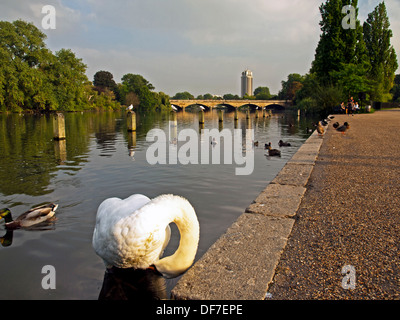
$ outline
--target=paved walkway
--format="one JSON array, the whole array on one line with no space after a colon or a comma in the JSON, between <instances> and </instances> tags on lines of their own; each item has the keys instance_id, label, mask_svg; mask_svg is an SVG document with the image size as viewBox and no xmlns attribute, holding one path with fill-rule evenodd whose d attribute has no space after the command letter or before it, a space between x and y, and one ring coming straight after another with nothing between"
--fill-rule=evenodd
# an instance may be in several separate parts
<instances>
[{"instance_id":1,"label":"paved walkway","mask_svg":"<svg viewBox=\"0 0 400 320\"><path fill-rule=\"evenodd\" d=\"M282 255L267 296L278 299L400 299L400 110L392 110L352 116L343 115L335 116L334 122L348 121L351 127L344 136L330 126L324 138L316 164L307 185L307 190L297 213L297 220L294 225L286 247ZM345 276L342 272L343 266L353 266L355 272ZM354 289L343 289L352 285L356 285Z\"/></svg>"}]
</instances>

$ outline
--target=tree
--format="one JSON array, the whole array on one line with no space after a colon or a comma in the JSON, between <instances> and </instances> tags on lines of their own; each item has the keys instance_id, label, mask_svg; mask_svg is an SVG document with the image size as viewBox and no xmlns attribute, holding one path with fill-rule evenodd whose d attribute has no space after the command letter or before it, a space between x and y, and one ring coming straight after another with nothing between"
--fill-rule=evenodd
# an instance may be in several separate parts
<instances>
[{"instance_id":1,"label":"tree","mask_svg":"<svg viewBox=\"0 0 400 320\"><path fill-rule=\"evenodd\" d=\"M302 87L302 82L304 81L304 77L299 74L295 73L288 75L287 81L282 81L282 88L278 95L280 99L288 100L292 100L295 98L296 92L300 90Z\"/></svg>"},{"instance_id":2,"label":"tree","mask_svg":"<svg viewBox=\"0 0 400 320\"><path fill-rule=\"evenodd\" d=\"M94 77L93 84L96 87L101 91L107 88L113 91L116 91L117 86L113 78L113 76L111 72L105 71L102 70L95 73Z\"/></svg>"},{"instance_id":3,"label":"tree","mask_svg":"<svg viewBox=\"0 0 400 320\"><path fill-rule=\"evenodd\" d=\"M365 75L367 70L361 68L361 67L354 64L343 64L340 71L332 71L331 76L334 81L338 86L342 88L343 92L349 97L354 96L352 97L357 97L359 93L364 92L368 92L371 87L370 82Z\"/></svg>"},{"instance_id":4,"label":"tree","mask_svg":"<svg viewBox=\"0 0 400 320\"><path fill-rule=\"evenodd\" d=\"M18 20L13 22L0 21L0 109L15 112L20 112L25 110L42 111L58 110L73 111L87 109L93 107L93 96L92 87L86 76L86 66L70 49L62 49L53 54L46 46L44 41L46 37L42 32L31 23Z\"/></svg>"},{"instance_id":5,"label":"tree","mask_svg":"<svg viewBox=\"0 0 400 320\"><path fill-rule=\"evenodd\" d=\"M255 96L257 100L267 100L271 98L271 96L270 91L268 87L259 87L254 90L254 96Z\"/></svg>"},{"instance_id":6,"label":"tree","mask_svg":"<svg viewBox=\"0 0 400 320\"><path fill-rule=\"evenodd\" d=\"M186 91L184 92L176 93L174 97L171 99L182 100L194 100L194 96L188 92Z\"/></svg>"},{"instance_id":7,"label":"tree","mask_svg":"<svg viewBox=\"0 0 400 320\"><path fill-rule=\"evenodd\" d=\"M89 107L87 93L86 89L89 81L85 73L86 71L86 66L82 61L82 59L76 57L74 53L69 49L61 49L55 53L56 61L49 69L52 74L52 82L58 105L56 109L67 111L75 111L84 109Z\"/></svg>"},{"instance_id":8,"label":"tree","mask_svg":"<svg viewBox=\"0 0 400 320\"><path fill-rule=\"evenodd\" d=\"M44 109L49 104L53 97L49 92L45 69L48 64L52 59L51 53L46 47L44 41L46 37L43 33L32 24L20 20L13 22L0 21L0 74L2 79L0 81L0 104L2 110L20 111L27 109Z\"/></svg>"},{"instance_id":9,"label":"tree","mask_svg":"<svg viewBox=\"0 0 400 320\"><path fill-rule=\"evenodd\" d=\"M224 96L223 94L223 99L228 100L240 100L240 97L237 95L229 94L225 94Z\"/></svg>"},{"instance_id":10,"label":"tree","mask_svg":"<svg viewBox=\"0 0 400 320\"><path fill-rule=\"evenodd\" d=\"M394 85L391 91L391 93L393 97L392 101L395 102L400 102L400 74L398 74L397 76L396 74L394 81Z\"/></svg>"},{"instance_id":11,"label":"tree","mask_svg":"<svg viewBox=\"0 0 400 320\"><path fill-rule=\"evenodd\" d=\"M364 38L369 55L371 69L369 73L369 77L373 84L370 92L372 100L379 101L384 101L389 99L389 92L393 86L396 71L398 67L397 56L390 40L393 35L390 28L390 24L386 9L385 3L381 2L369 15L363 26L364 34Z\"/></svg>"},{"instance_id":12,"label":"tree","mask_svg":"<svg viewBox=\"0 0 400 320\"><path fill-rule=\"evenodd\" d=\"M357 17L358 15L358 7L357 9L358 0L328 0L320 6L320 10L322 19L320 23L322 33L316 50L315 57L311 68L310 73L315 73L319 81L322 85L335 84L332 78L332 72L340 71L341 66L348 64L363 65L364 70L367 62L365 44L363 40L361 24ZM354 13L354 28L344 28L342 23L345 16L342 12L344 5L350 5L356 9Z\"/></svg>"},{"instance_id":13,"label":"tree","mask_svg":"<svg viewBox=\"0 0 400 320\"><path fill-rule=\"evenodd\" d=\"M154 87L151 83L142 76L137 74L127 73L122 78L122 85L120 91L121 99L124 104L129 105L130 99L134 99L134 95L139 99L138 110L141 111L151 111L164 106L163 102L166 102L166 106L168 106L170 100L166 100L165 94L156 93L152 91ZM135 93L133 95L130 93Z\"/></svg>"}]
</instances>

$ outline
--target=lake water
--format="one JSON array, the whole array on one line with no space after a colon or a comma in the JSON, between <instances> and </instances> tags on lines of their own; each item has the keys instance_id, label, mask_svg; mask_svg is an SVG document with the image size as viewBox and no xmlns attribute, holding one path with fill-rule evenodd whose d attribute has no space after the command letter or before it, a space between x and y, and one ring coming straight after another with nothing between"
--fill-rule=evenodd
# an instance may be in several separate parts
<instances>
[{"instance_id":1,"label":"lake water","mask_svg":"<svg viewBox=\"0 0 400 320\"><path fill-rule=\"evenodd\" d=\"M150 165L146 158L146 151L154 142L145 141L150 129L159 128L168 134L190 128L200 133L199 112L195 110L176 113L176 127L171 125L174 115L170 113L137 115L137 130L134 134L127 131L126 112L76 113L65 113L66 140L59 142L53 140L53 124L51 115L38 116L34 115L0 114L0 208L8 207L15 217L34 206L47 202L58 203L57 220L50 224L29 229L21 229L6 233L3 218L0 222L0 236L4 240L0 250L0 299L97 299L102 286L105 268L100 258L95 254L91 243L97 208L104 199L111 197L125 198L132 194L140 193L152 198L160 194L171 193L187 198L195 208L200 224L200 240L196 260L216 241L277 174L310 134L305 131L316 120L287 113L277 113L268 118L256 117L253 111L249 120L244 112L239 112L239 119L235 124L233 112L224 111L224 123L219 122L218 110L206 112L204 129L254 129L255 141L259 141L259 146L254 148L254 170L251 175L235 176L236 164L179 164ZM292 147L281 148L282 157L278 158L265 156L264 143L271 141L275 149L280 139L291 142ZM56 272L56 288L44 290L41 282L47 274L42 272L42 268L48 265L53 266ZM180 238L175 228L166 255L173 253ZM178 279L167 280L168 293Z\"/></svg>"}]
</instances>

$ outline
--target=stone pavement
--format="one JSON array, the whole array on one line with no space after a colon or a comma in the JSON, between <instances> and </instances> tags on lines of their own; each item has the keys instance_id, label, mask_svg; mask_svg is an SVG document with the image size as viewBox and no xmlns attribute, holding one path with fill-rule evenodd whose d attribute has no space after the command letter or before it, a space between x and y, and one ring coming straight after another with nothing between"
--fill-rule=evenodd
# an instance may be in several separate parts
<instances>
[{"instance_id":1,"label":"stone pavement","mask_svg":"<svg viewBox=\"0 0 400 320\"><path fill-rule=\"evenodd\" d=\"M333 122L350 122L350 129L343 136L330 125L323 139L314 133L298 151L277 176L227 231L181 279L172 291L172 299L229 299L233 300L288 299L292 300L313 299L398 299L400 284L400 148L400 110L350 116L337 114Z\"/></svg>"},{"instance_id":2,"label":"stone pavement","mask_svg":"<svg viewBox=\"0 0 400 320\"><path fill-rule=\"evenodd\" d=\"M322 144L319 155L307 186L307 190L297 213L297 218L286 247L279 262L268 296L274 299L288 299L292 300L313 299L400 299L400 293L400 110L392 110L352 116L341 115L332 120L342 123L347 120L351 126L344 136L330 126ZM343 268L347 266L347 272L342 273Z\"/></svg>"}]
</instances>

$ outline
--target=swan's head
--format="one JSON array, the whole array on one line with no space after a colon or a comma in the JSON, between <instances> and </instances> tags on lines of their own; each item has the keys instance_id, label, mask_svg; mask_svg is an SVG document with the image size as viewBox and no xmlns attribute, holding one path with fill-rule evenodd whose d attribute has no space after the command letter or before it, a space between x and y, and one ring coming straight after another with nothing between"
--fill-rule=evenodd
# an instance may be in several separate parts
<instances>
[{"instance_id":1,"label":"swan's head","mask_svg":"<svg viewBox=\"0 0 400 320\"><path fill-rule=\"evenodd\" d=\"M111 198L104 201L99 207L96 219L96 225L93 236L93 245L96 252L104 261L107 267L113 266L121 268L145 269L152 265L164 276L169 278L178 276L187 270L193 262L196 254L199 238L199 225L195 211L188 200L178 196L170 195L161 195L151 200L143 195L133 195L126 199ZM180 233L180 245L173 255L160 259L161 255L169 241L169 223L175 223Z\"/></svg>"}]
</instances>

